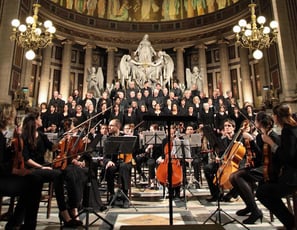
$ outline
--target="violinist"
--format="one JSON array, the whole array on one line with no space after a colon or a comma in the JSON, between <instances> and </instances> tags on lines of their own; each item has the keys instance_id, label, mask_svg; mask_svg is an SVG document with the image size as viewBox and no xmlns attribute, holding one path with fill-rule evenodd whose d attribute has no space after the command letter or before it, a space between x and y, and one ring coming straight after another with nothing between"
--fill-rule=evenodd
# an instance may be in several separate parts
<instances>
[{"instance_id":1,"label":"violinist","mask_svg":"<svg viewBox=\"0 0 297 230\"><path fill-rule=\"evenodd\" d=\"M10 141L12 137L9 133L8 127L13 126L16 115L16 110L11 104L3 103L0 106L0 196L18 196L19 198L13 214L9 219L5 227L6 230L21 229L35 230L36 226L38 210L41 196L41 192L43 184L39 177L34 176L31 171L24 168L15 168L13 165L15 151L12 151L13 147ZM23 160L22 155L20 153L20 159L16 160ZM23 219L25 224L22 225Z\"/></svg>"},{"instance_id":2,"label":"violinist","mask_svg":"<svg viewBox=\"0 0 297 230\"><path fill-rule=\"evenodd\" d=\"M129 184L131 180L131 174L130 176L132 166L130 161L127 163L122 160L118 159L118 153L105 153L104 156L103 162L105 169L105 176L107 183L107 187L109 194L110 192L111 197L110 202L114 199L115 194L114 187L115 173L119 171L120 181L122 186L122 190L127 197L128 195ZM117 119L112 119L109 123L108 130L109 128L109 135L112 136L123 136L120 131L121 127L121 122ZM129 208L129 201L125 199L124 198L123 204L123 208Z\"/></svg>"},{"instance_id":3,"label":"violinist","mask_svg":"<svg viewBox=\"0 0 297 230\"><path fill-rule=\"evenodd\" d=\"M51 142L48 139L46 135L37 129L42 126L42 122L39 111L32 111L31 113L27 114L23 121L22 132L22 138L24 143L23 152L24 160L27 168L32 170L32 174L36 176L40 177L43 182L53 182L55 191L56 198L60 212L59 214L60 220L64 222L64 227L75 227L83 224L81 223L83 222L73 219L67 209L64 197L64 180L63 176L62 171L58 169L54 169L50 166L46 166L44 159L44 155L47 150L55 150L56 146Z\"/></svg>"},{"instance_id":4,"label":"violinist","mask_svg":"<svg viewBox=\"0 0 297 230\"><path fill-rule=\"evenodd\" d=\"M246 153L246 163L244 167L235 172L231 174L229 179L233 187L238 193L246 204L245 208L237 211L236 215L240 216L244 216L250 213L249 217L242 222L245 224L254 224L258 219L262 220L263 215L261 211L258 207L254 198L253 185L257 182L263 183L264 178L263 175L263 145L262 134L259 132L255 139L250 133L245 131L242 134L244 140L248 142L246 145L247 152ZM255 127L259 130L265 130L265 131L275 143L280 143L280 139L278 135L272 129L274 124L273 120L271 116L262 111L256 114L255 121ZM270 179L272 182L273 178L271 175ZM250 149L247 148L248 144L250 145ZM248 155L252 153L252 156Z\"/></svg>"},{"instance_id":5,"label":"violinist","mask_svg":"<svg viewBox=\"0 0 297 230\"><path fill-rule=\"evenodd\" d=\"M282 128L281 135L281 143L279 144L273 140L263 129L262 140L270 146L273 157L279 162L282 169L276 181L269 181L266 183L260 184L256 192L256 196L262 204L272 212L288 230L296 229L294 220L294 216L289 210L282 200L282 198L287 196L296 191L297 187L297 122L293 118L290 106L286 104L279 104L274 107L272 116L275 124Z\"/></svg>"},{"instance_id":6,"label":"violinist","mask_svg":"<svg viewBox=\"0 0 297 230\"><path fill-rule=\"evenodd\" d=\"M213 183L215 175L219 167L219 164L221 160L221 156L223 155L224 151L223 149L222 151L220 151L218 156L216 156L215 160L212 162L210 162L204 166L204 173L210 190L211 196L212 197L206 199L209 202L217 201L219 198L220 194L219 187ZM225 146L225 150L228 147L232 140L235 133L234 134L235 127L235 123L234 121L230 119L226 119L224 122L223 133L222 139L217 141L223 142L222 143L222 145Z\"/></svg>"}]
</instances>

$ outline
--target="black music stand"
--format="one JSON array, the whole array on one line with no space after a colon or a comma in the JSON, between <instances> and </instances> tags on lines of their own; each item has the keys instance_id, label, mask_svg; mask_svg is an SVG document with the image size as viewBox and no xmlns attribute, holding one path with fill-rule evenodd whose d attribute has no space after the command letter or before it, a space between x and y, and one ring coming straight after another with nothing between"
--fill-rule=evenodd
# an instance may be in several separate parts
<instances>
[{"instance_id":1,"label":"black music stand","mask_svg":"<svg viewBox=\"0 0 297 230\"><path fill-rule=\"evenodd\" d=\"M107 154L117 154L115 155L124 154L129 154L133 153L135 146L137 138L136 136L111 136L109 137L108 137L104 144L105 152ZM132 206L136 211L138 211L136 207L133 204L128 197L123 191L120 187L117 191L108 205L109 206L111 207L113 203L114 203L118 196L123 196Z\"/></svg>"},{"instance_id":2,"label":"black music stand","mask_svg":"<svg viewBox=\"0 0 297 230\"><path fill-rule=\"evenodd\" d=\"M191 121L196 121L197 123L197 118L192 116L166 116L162 115L158 116L153 116L145 115L143 118L143 120L152 121L166 121L167 123L167 136L168 142L169 144L170 142L170 127L173 121L186 121L190 122ZM172 169L171 158L171 154L168 154L169 157L168 162L168 181L169 187L168 185L169 193L169 224L172 225L173 225L173 198L172 179ZM171 149L170 144L169 145L168 152L171 152Z\"/></svg>"},{"instance_id":3,"label":"black music stand","mask_svg":"<svg viewBox=\"0 0 297 230\"><path fill-rule=\"evenodd\" d=\"M220 224L222 226L228 225L228 224L236 222L244 227L244 228L249 229L249 228L244 225L244 224L233 217L222 209L220 203L220 199L222 196L222 189L220 186L221 173L220 175L215 174L216 182L216 186L218 186L219 190L219 197L217 201L217 209L202 223L205 224L210 220L216 224ZM230 219L230 220L224 223L222 223L222 214L223 214ZM212 218L215 217L215 219Z\"/></svg>"},{"instance_id":4,"label":"black music stand","mask_svg":"<svg viewBox=\"0 0 297 230\"><path fill-rule=\"evenodd\" d=\"M107 220L101 216L95 211L93 207L90 206L90 195L92 184L92 171L91 167L92 163L92 155L91 157L90 152L87 151L83 153L82 154L82 158L83 156L85 160L87 160L89 166L88 169L88 180L86 188L86 198L87 207L85 207L81 210L79 212L77 216L79 217L80 216L85 213L86 215L86 222L84 226L82 226L86 229L89 229L89 226L93 225L96 222L100 219L106 223L110 226L110 229L113 229L114 225ZM90 223L89 222L89 216L90 214L94 214L96 217L96 219Z\"/></svg>"},{"instance_id":5,"label":"black music stand","mask_svg":"<svg viewBox=\"0 0 297 230\"><path fill-rule=\"evenodd\" d=\"M173 146L172 153L175 154L177 159L182 159L182 168L183 178L182 182L184 197L185 209L187 209L187 203L186 190L188 189L188 190L192 195L192 192L186 187L187 176L186 169L186 160L188 159L192 159L191 154L190 143L188 139L184 139L183 137L179 138L175 138L173 142Z\"/></svg>"}]
</instances>

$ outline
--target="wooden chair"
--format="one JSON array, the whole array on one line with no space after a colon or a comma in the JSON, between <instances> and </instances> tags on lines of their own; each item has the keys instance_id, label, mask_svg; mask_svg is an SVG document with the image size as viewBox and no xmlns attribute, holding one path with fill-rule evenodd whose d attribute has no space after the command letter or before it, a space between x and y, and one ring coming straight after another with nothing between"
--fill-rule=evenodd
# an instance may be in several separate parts
<instances>
[{"instance_id":1,"label":"wooden chair","mask_svg":"<svg viewBox=\"0 0 297 230\"><path fill-rule=\"evenodd\" d=\"M42 191L41 202L47 203L46 204L46 218L48 219L50 218L51 208L51 204L53 196L53 182L47 182L49 183L44 183Z\"/></svg>"},{"instance_id":2,"label":"wooden chair","mask_svg":"<svg viewBox=\"0 0 297 230\"><path fill-rule=\"evenodd\" d=\"M7 212L6 212L2 214L2 207L4 204L3 205L3 200L4 196L0 196L0 221L7 221L8 219L13 213L15 201L15 197L10 197L9 200L10 198L9 204L6 205L9 205Z\"/></svg>"}]
</instances>

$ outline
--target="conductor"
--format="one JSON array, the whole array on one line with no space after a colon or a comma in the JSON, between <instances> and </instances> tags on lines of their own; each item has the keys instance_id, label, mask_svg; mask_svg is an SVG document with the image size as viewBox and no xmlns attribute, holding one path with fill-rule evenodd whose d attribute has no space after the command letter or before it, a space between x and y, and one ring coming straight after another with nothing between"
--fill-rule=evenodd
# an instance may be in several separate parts
<instances>
[{"instance_id":1,"label":"conductor","mask_svg":"<svg viewBox=\"0 0 297 230\"><path fill-rule=\"evenodd\" d=\"M115 195L114 186L115 173L119 171L119 181L122 187L123 192L126 196L128 195L128 191L130 179L130 172L132 167L130 162L125 163L125 159L119 159L118 157L118 153L113 153L105 152L104 155L103 162L105 170L105 177L106 179L108 192L111 194L111 199L112 201ZM117 119L112 119L109 123L108 129L109 131L109 136L123 136L120 131L121 127L121 122ZM129 208L129 200L125 199L124 198L123 204L123 208Z\"/></svg>"}]
</instances>

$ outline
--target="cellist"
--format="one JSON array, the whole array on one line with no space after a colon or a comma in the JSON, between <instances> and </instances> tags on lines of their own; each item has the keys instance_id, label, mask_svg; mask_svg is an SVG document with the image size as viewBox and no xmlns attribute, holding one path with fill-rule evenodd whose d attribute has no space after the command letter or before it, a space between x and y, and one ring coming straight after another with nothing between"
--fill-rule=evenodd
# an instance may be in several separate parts
<instances>
[{"instance_id":1,"label":"cellist","mask_svg":"<svg viewBox=\"0 0 297 230\"><path fill-rule=\"evenodd\" d=\"M206 199L209 202L217 201L219 198L219 187L213 183L215 175L219 167L219 163L224 152L224 148L220 150L218 155L215 158L213 162L210 162L204 166L204 173L210 190L211 196L212 197ZM216 140L223 143L221 144L227 148L233 139L235 132L234 134L235 126L235 122L231 119L227 118L224 122L223 131L223 135L221 140Z\"/></svg>"},{"instance_id":2,"label":"cellist","mask_svg":"<svg viewBox=\"0 0 297 230\"><path fill-rule=\"evenodd\" d=\"M263 163L268 163L271 165L272 162L266 162L263 155L263 149L264 143L262 139L262 134L260 131L255 138L251 134L247 132L243 132L242 135L244 139L248 142L250 146L250 150L253 154L253 158L251 163L248 157L248 148L247 151L247 158L245 166L237 171L231 174L229 179L233 187L238 193L246 204L245 208L237 211L236 215L240 216L244 216L250 213L249 217L242 221L245 224L253 224L259 219L261 220L263 215L261 211L258 207L255 200L254 195L253 186L257 182L263 182L264 179L263 174ZM262 111L256 115L255 120L255 127L259 130L264 130L274 141L276 143L280 144L280 139L276 132L272 129L274 124L273 120L271 116ZM271 173L269 180L273 181L275 177ZM275 169L278 167L274 167Z\"/></svg>"}]
</instances>

